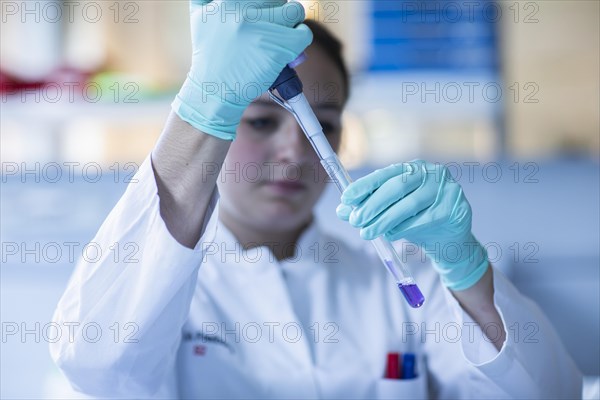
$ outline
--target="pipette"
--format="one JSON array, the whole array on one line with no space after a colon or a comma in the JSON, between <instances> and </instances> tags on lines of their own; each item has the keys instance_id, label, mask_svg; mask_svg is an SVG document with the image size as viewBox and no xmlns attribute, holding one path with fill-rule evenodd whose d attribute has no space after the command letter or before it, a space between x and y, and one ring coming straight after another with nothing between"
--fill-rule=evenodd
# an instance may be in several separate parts
<instances>
[{"instance_id":1,"label":"pipette","mask_svg":"<svg viewBox=\"0 0 600 400\"><path fill-rule=\"evenodd\" d=\"M320 159L322 166L341 192L351 183L351 179L329 143L317 118L303 93L302 83L293 68L301 63L305 58L304 53L292 63L285 67L269 90L269 95L273 100L291 113L295 118ZM381 236L371 241L384 265L393 276L396 281L398 287L411 307L418 308L424 303L424 297L411 274L401 261L392 244Z\"/></svg>"}]
</instances>

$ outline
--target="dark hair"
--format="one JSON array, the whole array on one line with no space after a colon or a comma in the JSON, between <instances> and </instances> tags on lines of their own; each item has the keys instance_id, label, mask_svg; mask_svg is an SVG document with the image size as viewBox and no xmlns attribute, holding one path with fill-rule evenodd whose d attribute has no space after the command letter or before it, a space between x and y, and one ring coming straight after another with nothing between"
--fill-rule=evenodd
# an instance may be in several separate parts
<instances>
[{"instance_id":1,"label":"dark hair","mask_svg":"<svg viewBox=\"0 0 600 400\"><path fill-rule=\"evenodd\" d=\"M334 63L341 73L345 91L344 101L348 100L350 89L350 80L348 70L342 54L343 48L342 44L323 23L310 19L306 19L304 22L311 30L313 34L313 44L321 47Z\"/></svg>"}]
</instances>

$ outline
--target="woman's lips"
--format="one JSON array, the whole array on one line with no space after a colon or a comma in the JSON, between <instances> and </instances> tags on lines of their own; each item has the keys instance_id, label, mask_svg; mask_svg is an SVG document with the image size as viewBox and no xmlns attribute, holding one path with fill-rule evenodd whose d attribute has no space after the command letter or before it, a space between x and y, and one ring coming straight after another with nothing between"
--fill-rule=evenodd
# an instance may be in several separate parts
<instances>
[{"instance_id":1,"label":"woman's lips","mask_svg":"<svg viewBox=\"0 0 600 400\"><path fill-rule=\"evenodd\" d=\"M269 189L279 194L293 194L302 191L306 189L306 185L302 183L295 181L269 181L265 183Z\"/></svg>"}]
</instances>

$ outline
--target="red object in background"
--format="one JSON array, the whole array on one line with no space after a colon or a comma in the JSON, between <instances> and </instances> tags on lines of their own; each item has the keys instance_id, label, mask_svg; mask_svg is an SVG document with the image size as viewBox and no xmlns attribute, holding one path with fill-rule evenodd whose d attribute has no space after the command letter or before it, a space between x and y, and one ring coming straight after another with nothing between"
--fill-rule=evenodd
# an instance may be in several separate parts
<instances>
[{"instance_id":1,"label":"red object in background","mask_svg":"<svg viewBox=\"0 0 600 400\"><path fill-rule=\"evenodd\" d=\"M401 379L401 374L400 353L391 352L387 354L387 362L386 367L385 374L384 378L389 379Z\"/></svg>"},{"instance_id":2,"label":"red object in background","mask_svg":"<svg viewBox=\"0 0 600 400\"><path fill-rule=\"evenodd\" d=\"M85 72L66 67L55 70L44 79L35 81L26 81L0 70L0 93L15 94L25 90L41 89L49 84L57 84L61 87L66 87L65 83L69 84L71 88L75 87L77 89L76 93L81 91L81 87L93 76L94 72Z\"/></svg>"},{"instance_id":3,"label":"red object in background","mask_svg":"<svg viewBox=\"0 0 600 400\"><path fill-rule=\"evenodd\" d=\"M204 356L206 353L206 346L202 345L198 345L194 346L194 354L200 356Z\"/></svg>"},{"instance_id":4,"label":"red object in background","mask_svg":"<svg viewBox=\"0 0 600 400\"><path fill-rule=\"evenodd\" d=\"M26 82L0 71L0 93L9 92L13 92L29 89L38 89L42 87L45 83L44 81Z\"/></svg>"}]
</instances>

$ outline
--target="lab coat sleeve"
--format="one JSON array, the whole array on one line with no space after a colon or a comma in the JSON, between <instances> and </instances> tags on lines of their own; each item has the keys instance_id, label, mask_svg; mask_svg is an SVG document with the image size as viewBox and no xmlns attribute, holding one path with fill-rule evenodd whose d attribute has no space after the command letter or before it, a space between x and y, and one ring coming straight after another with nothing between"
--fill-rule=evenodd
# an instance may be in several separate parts
<instances>
[{"instance_id":1,"label":"lab coat sleeve","mask_svg":"<svg viewBox=\"0 0 600 400\"><path fill-rule=\"evenodd\" d=\"M475 368L469 379L469 398L485 398L570 399L581 398L582 376L551 324L536 304L524 296L499 272L494 269L494 299L495 305L501 316L507 334L505 342L499 353L488 338L497 335L499 327L490 325L480 328L460 306L450 292L446 289L446 299L463 329L461 337L461 348L468 365Z\"/></svg>"},{"instance_id":2,"label":"lab coat sleeve","mask_svg":"<svg viewBox=\"0 0 600 400\"><path fill-rule=\"evenodd\" d=\"M77 391L94 396L132 398L148 397L164 390L168 374L172 371L181 337L181 329L188 315L199 267L202 261L204 244L213 240L216 229L216 205L218 197L216 188L212 196L203 226L203 235L193 250L182 246L170 235L159 213L159 199L150 156L142 165L120 200L111 212L91 243L101 256L85 257L80 260L54 313L53 322L61 327L61 339L50 345L51 356ZM176 397L177 393L166 393L166 397Z\"/></svg>"}]
</instances>

